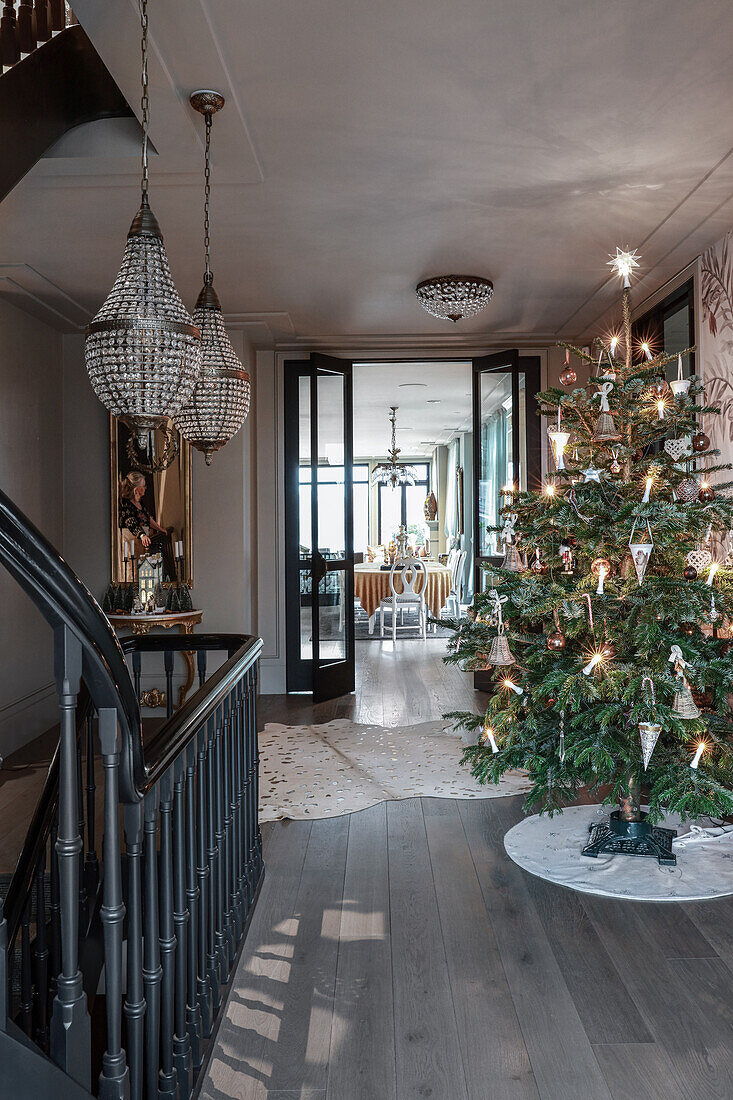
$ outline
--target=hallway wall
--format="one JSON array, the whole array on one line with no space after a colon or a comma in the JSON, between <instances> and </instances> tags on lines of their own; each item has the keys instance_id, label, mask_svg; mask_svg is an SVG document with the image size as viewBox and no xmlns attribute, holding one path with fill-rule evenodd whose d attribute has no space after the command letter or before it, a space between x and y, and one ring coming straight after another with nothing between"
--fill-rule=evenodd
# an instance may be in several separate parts
<instances>
[{"instance_id":1,"label":"hallway wall","mask_svg":"<svg viewBox=\"0 0 733 1100\"><path fill-rule=\"evenodd\" d=\"M62 386L60 333L0 299L0 467L0 487L54 545L61 548L63 535ZM53 677L53 637L48 626L31 601L4 569L0 569L0 653L0 753L3 757L47 728L55 721L56 704Z\"/></svg>"}]
</instances>

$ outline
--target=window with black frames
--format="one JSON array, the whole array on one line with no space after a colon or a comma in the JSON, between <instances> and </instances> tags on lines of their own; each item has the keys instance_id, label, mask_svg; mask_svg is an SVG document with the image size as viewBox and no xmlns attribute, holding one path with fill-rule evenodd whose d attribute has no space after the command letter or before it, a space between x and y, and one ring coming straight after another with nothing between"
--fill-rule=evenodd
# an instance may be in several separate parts
<instances>
[{"instance_id":1,"label":"window with black frames","mask_svg":"<svg viewBox=\"0 0 733 1100\"><path fill-rule=\"evenodd\" d=\"M642 344L647 343L653 355L662 351L675 355L695 345L694 288L694 284L691 278L684 284L635 320L632 329L637 358L643 358ZM688 377L695 373L695 354L683 357L683 376ZM677 377L677 360L667 363L666 374L668 381Z\"/></svg>"}]
</instances>

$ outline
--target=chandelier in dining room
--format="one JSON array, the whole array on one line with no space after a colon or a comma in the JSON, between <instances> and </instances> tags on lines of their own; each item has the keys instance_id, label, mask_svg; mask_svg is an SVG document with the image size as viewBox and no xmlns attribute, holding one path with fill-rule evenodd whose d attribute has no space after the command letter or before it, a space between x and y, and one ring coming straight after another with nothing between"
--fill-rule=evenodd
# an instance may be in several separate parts
<instances>
[{"instance_id":1,"label":"chandelier in dining room","mask_svg":"<svg viewBox=\"0 0 733 1100\"><path fill-rule=\"evenodd\" d=\"M432 277L424 280L417 285L416 294L420 305L430 314L440 319L448 319L455 323L463 318L475 315L487 306L493 295L493 282L480 276L451 274Z\"/></svg>"},{"instance_id":2,"label":"chandelier in dining room","mask_svg":"<svg viewBox=\"0 0 733 1100\"><path fill-rule=\"evenodd\" d=\"M141 204L129 230L121 267L104 304L86 329L85 360L91 385L103 405L130 428L139 447L148 449L153 461L146 469L162 469L172 461L177 449L169 421L188 400L200 373L202 353L201 333L188 313L173 283L161 230L148 202L149 99L148 94L148 27L147 0L140 0L141 40L141 78L142 150ZM154 458L153 443L155 428L166 431L165 457Z\"/></svg>"},{"instance_id":3,"label":"chandelier in dining room","mask_svg":"<svg viewBox=\"0 0 733 1100\"><path fill-rule=\"evenodd\" d=\"M201 332L203 349L201 371L190 398L174 417L174 422L183 437L204 454L206 463L210 465L213 453L225 445L243 425L249 412L251 387L249 374L245 371L232 346L226 331L220 301L214 288L210 260L210 225L211 131L213 115L224 106L224 97L218 91L200 90L190 95L190 104L205 118L205 175L204 230L205 268L204 282L194 310L194 322Z\"/></svg>"},{"instance_id":4,"label":"chandelier in dining room","mask_svg":"<svg viewBox=\"0 0 733 1100\"><path fill-rule=\"evenodd\" d=\"M371 476L371 484L385 484L394 489L404 484L413 485L418 478L418 474L413 466L398 462L400 450L396 445L396 420L397 406L392 406L390 410L391 436L391 447L387 450L388 460L375 466Z\"/></svg>"}]
</instances>

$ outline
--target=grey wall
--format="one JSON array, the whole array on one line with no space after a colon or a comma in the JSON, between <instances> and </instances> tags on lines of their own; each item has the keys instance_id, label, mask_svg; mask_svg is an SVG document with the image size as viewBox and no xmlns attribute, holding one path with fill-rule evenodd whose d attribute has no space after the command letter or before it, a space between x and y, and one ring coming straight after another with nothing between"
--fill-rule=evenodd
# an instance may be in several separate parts
<instances>
[{"instance_id":1,"label":"grey wall","mask_svg":"<svg viewBox=\"0 0 733 1100\"><path fill-rule=\"evenodd\" d=\"M55 546L61 547L63 535L63 505L62 420L63 400L60 334L35 319L0 300L0 487L27 515ZM0 567L0 753L4 756L54 723L56 709L53 682L52 638L50 629L15 581Z\"/></svg>"}]
</instances>

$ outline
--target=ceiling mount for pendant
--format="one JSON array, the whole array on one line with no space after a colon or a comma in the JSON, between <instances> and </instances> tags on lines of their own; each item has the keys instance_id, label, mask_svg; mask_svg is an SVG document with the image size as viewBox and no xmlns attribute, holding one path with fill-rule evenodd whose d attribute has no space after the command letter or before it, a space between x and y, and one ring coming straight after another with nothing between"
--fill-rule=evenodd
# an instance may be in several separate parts
<instances>
[{"instance_id":1,"label":"ceiling mount for pendant","mask_svg":"<svg viewBox=\"0 0 733 1100\"><path fill-rule=\"evenodd\" d=\"M205 118L204 250L205 254L204 282L195 306L194 320L202 332L202 363L201 372L189 399L176 415L175 424L183 437L204 454L207 466L211 463L213 453L225 445L242 426L249 412L251 390L250 379L234 351L226 331L220 301L214 288L210 260L211 131L213 115L224 107L225 97L215 89L200 89L190 95L190 105Z\"/></svg>"}]
</instances>

